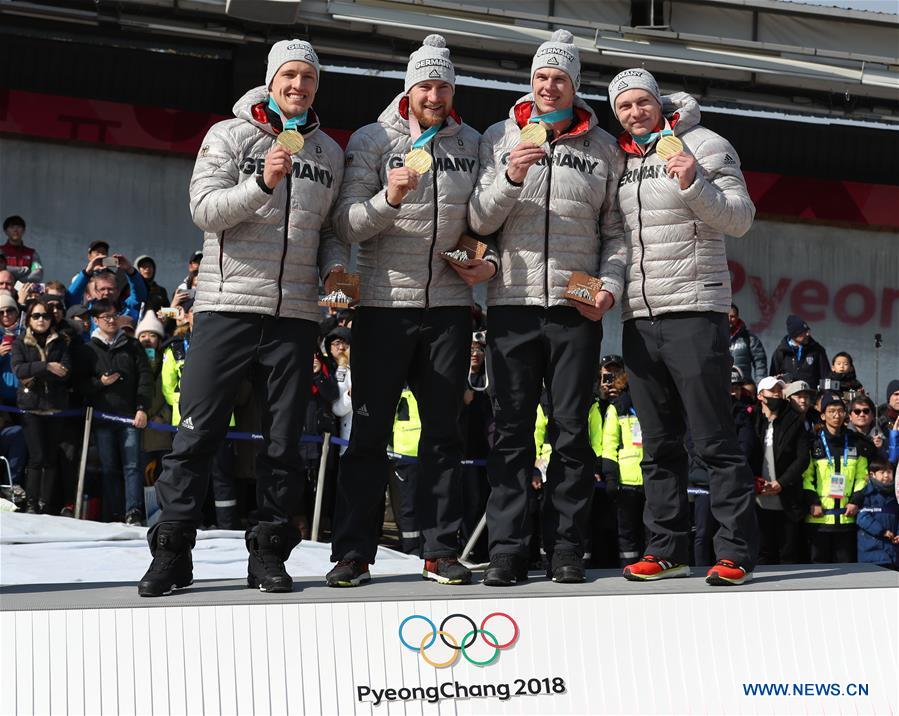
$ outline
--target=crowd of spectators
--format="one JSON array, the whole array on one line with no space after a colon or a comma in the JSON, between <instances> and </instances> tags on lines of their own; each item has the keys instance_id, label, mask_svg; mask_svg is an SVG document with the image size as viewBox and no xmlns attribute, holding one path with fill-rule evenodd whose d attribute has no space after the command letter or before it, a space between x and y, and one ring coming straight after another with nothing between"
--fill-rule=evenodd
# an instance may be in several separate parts
<instances>
[{"instance_id":1,"label":"crowd of spectators","mask_svg":"<svg viewBox=\"0 0 899 716\"><path fill-rule=\"evenodd\" d=\"M89 518L145 525L154 511L152 486L179 422L180 373L190 346L196 278L202 254L188 257L185 279L171 293L156 281L156 261L146 254L133 261L102 240L89 244L84 267L67 282L46 281L39 253L25 244L26 222L13 215L2 224L8 240L0 250L0 450L8 475L5 495L26 512L73 516L87 406L94 410L86 470L84 507ZM763 345L740 318L736 304L730 310L733 413L743 451L755 475L762 564L865 561L896 567L899 546L894 481L899 448L899 380L890 380L881 405L858 380L850 354L838 352L831 361L801 316L788 317L785 336L768 359ZM619 356L607 355L598 367L589 421L590 437L596 456L591 546L586 558L596 567L617 567L637 561L647 543L643 525L642 437L639 422L628 392L626 366ZM323 314L304 431L307 436L330 435L337 439L325 465L322 524L326 535L333 509L337 468L352 426L352 309ZM483 311L472 310L471 363L460 426L464 441L464 515L460 547L475 533L490 493L484 465L492 438L492 390L486 368ZM205 525L238 530L253 507L254 442L244 438L259 431L259 412L249 383L234 387L237 398L231 425L238 438L224 441L215 459ZM412 497L420 478L415 461L420 425L414 393L406 389L397 408L393 445L395 469L384 501L397 525L401 549L414 554L421 546ZM708 474L685 441L694 531L693 564L714 564L712 538L717 526L708 501ZM543 474L552 451L551 402L543 399L535 417L535 473L530 489L531 510L541 512ZM307 512L298 518L307 537L323 450L321 441L307 439L301 448L306 462ZM482 535L468 555L474 561L486 560L486 535ZM541 561L540 520L534 519L533 563Z\"/></svg>"}]
</instances>

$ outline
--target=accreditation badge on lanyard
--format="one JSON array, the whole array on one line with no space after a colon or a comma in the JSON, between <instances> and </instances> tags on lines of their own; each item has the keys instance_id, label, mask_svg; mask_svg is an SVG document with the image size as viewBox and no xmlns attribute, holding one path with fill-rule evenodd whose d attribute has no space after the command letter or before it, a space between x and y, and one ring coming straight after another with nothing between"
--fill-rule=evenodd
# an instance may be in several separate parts
<instances>
[{"instance_id":1,"label":"accreditation badge on lanyard","mask_svg":"<svg viewBox=\"0 0 899 716\"><path fill-rule=\"evenodd\" d=\"M633 407L630 411L633 418L631 422L631 438L633 447L642 447L643 445L642 434L642 429Z\"/></svg>"},{"instance_id":2,"label":"accreditation badge on lanyard","mask_svg":"<svg viewBox=\"0 0 899 716\"><path fill-rule=\"evenodd\" d=\"M845 475L835 471L830 477L829 484L828 496L834 499L840 500L845 497L846 480ZM821 431L821 439L826 452L829 466L834 468L834 461L829 448L824 431ZM844 449L840 469L845 470L847 461L849 455L848 442L848 434L844 436Z\"/></svg>"}]
</instances>

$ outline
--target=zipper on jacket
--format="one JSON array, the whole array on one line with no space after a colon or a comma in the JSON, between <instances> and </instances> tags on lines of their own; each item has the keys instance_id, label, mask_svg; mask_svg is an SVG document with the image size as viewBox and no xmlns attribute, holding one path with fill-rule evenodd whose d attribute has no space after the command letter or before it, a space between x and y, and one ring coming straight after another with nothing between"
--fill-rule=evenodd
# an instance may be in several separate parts
<instances>
[{"instance_id":1,"label":"zipper on jacket","mask_svg":"<svg viewBox=\"0 0 899 716\"><path fill-rule=\"evenodd\" d=\"M429 309L429 303L430 299L429 292L433 274L433 258L437 237L438 215L438 183L437 176L438 172L435 157L435 150L436 136L431 141L430 148L433 169L431 170L433 189L433 224L431 244L429 251L428 276L425 291L425 309Z\"/></svg>"},{"instance_id":2,"label":"zipper on jacket","mask_svg":"<svg viewBox=\"0 0 899 716\"><path fill-rule=\"evenodd\" d=\"M545 208L545 228L544 251L544 307L548 309L549 303L549 278L548 274L549 266L549 242L550 220L550 209L552 178L553 156L555 145L550 142L550 152L547 158L548 175L547 184Z\"/></svg>"},{"instance_id":3,"label":"zipper on jacket","mask_svg":"<svg viewBox=\"0 0 899 716\"><path fill-rule=\"evenodd\" d=\"M638 221L638 236L641 248L640 266L641 274L641 291L649 316L651 323L654 323L654 317L648 299L646 292L646 276L644 267L645 253L645 247L642 235L642 206L640 194L640 190L642 182L643 174L642 170L648 155L644 155L641 161L638 177L637 194L637 205L638 211L637 215Z\"/></svg>"},{"instance_id":4,"label":"zipper on jacket","mask_svg":"<svg viewBox=\"0 0 899 716\"><path fill-rule=\"evenodd\" d=\"M288 245L288 237L291 197L292 191L291 175L292 169L286 176L287 183L286 187L287 191L287 197L285 209L283 236L283 244L279 270L277 286L278 292L278 298L274 315L276 318L279 316L283 298L282 283L284 271L284 267Z\"/></svg>"},{"instance_id":5,"label":"zipper on jacket","mask_svg":"<svg viewBox=\"0 0 899 716\"><path fill-rule=\"evenodd\" d=\"M224 277L223 268L224 240L225 236L225 230L223 230L220 237L219 244L219 259L220 279L219 292L221 293L223 290Z\"/></svg>"}]
</instances>

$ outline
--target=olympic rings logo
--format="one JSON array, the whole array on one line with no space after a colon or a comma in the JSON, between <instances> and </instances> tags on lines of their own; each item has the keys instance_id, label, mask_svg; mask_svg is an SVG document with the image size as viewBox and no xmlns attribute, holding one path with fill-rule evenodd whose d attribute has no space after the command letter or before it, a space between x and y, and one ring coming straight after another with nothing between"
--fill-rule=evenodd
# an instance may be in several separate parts
<instances>
[{"instance_id":1,"label":"olympic rings logo","mask_svg":"<svg viewBox=\"0 0 899 716\"><path fill-rule=\"evenodd\" d=\"M419 614L408 616L401 622L398 630L400 642L408 649L419 654L428 665L438 668L453 666L458 660L460 655L473 665L482 667L491 665L498 659L501 651L511 648L517 642L520 632L518 624L510 615L500 612L487 614L478 627L469 616L459 613L451 614L445 617L438 628L430 618ZM494 618L504 618L512 625L513 635L507 642L500 644L494 634L487 630L487 623ZM417 646L408 642L404 635L405 626L412 620L423 620L431 630L425 633ZM447 660L440 662L431 659L426 651L434 645L438 636L444 644L452 650L452 656ZM477 640L479 635L485 644L494 649L493 655L488 659L481 661L475 659L467 652ZM461 619L469 623L470 627L460 641L445 628L452 619Z\"/></svg>"}]
</instances>

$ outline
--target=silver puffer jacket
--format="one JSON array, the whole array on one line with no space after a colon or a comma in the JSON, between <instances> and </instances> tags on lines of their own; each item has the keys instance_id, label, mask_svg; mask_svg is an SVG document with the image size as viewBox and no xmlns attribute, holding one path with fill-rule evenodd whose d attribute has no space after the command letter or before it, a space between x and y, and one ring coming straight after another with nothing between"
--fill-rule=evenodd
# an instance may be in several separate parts
<instances>
[{"instance_id":1,"label":"silver puffer jacket","mask_svg":"<svg viewBox=\"0 0 899 716\"><path fill-rule=\"evenodd\" d=\"M347 145L345 178L334 214L335 229L343 241L360 244L357 265L360 275L360 304L366 306L400 308L466 306L472 303L472 291L439 254L454 249L467 229L467 204L478 174L478 133L453 113L426 148L433 158L431 170L422 176L416 189L407 194L397 209L386 201L387 174L390 169L403 166L403 156L413 148L408 119L408 98L399 94L375 122L356 131Z\"/></svg>"},{"instance_id":2,"label":"silver puffer jacket","mask_svg":"<svg viewBox=\"0 0 899 716\"><path fill-rule=\"evenodd\" d=\"M687 151L695 157L698 165L695 181L685 190L680 189L677 179L668 177L665 171L666 164L656 153L652 144L644 155L627 133L620 136L619 144L627 156L627 167L621 179L618 195L626 232L628 255L627 285L622 308L622 319L643 318L673 312L698 311L727 312L731 302L731 285L725 250L724 234L740 237L752 226L755 210L747 190L736 151L723 137L699 125L700 111L697 101L688 94L678 93L664 99L663 112Z\"/></svg>"},{"instance_id":3,"label":"silver puffer jacket","mask_svg":"<svg viewBox=\"0 0 899 716\"><path fill-rule=\"evenodd\" d=\"M545 145L547 158L530 167L522 186L511 185L505 174L509 153L519 142L519 130L527 123L533 108L533 98L530 94L518 100L511 110L509 118L490 127L480 141L481 173L469 206L469 218L472 228L481 235L499 232L497 242L500 259L499 275L488 286L488 304L539 306L572 305L563 296L573 271L582 271L602 279L607 290L619 301L624 284L625 250L621 220L616 199L618 183L624 162L613 137L598 127L595 114L581 99L575 98L575 124L568 133Z\"/></svg>"},{"instance_id":4,"label":"silver puffer jacket","mask_svg":"<svg viewBox=\"0 0 899 716\"><path fill-rule=\"evenodd\" d=\"M262 175L265 156L277 137L263 107L268 95L264 86L247 92L234 106L235 119L219 122L208 131L198 155L190 185L190 207L194 223L206 233L194 310L252 313L320 321L322 311L317 307L319 276L325 276L335 264L347 264L347 249L333 234L327 221L343 177L343 153L338 144L320 130L317 115L310 109L307 125L302 129L306 146L293 160L293 171L268 194L257 184L256 177Z\"/></svg>"}]
</instances>

